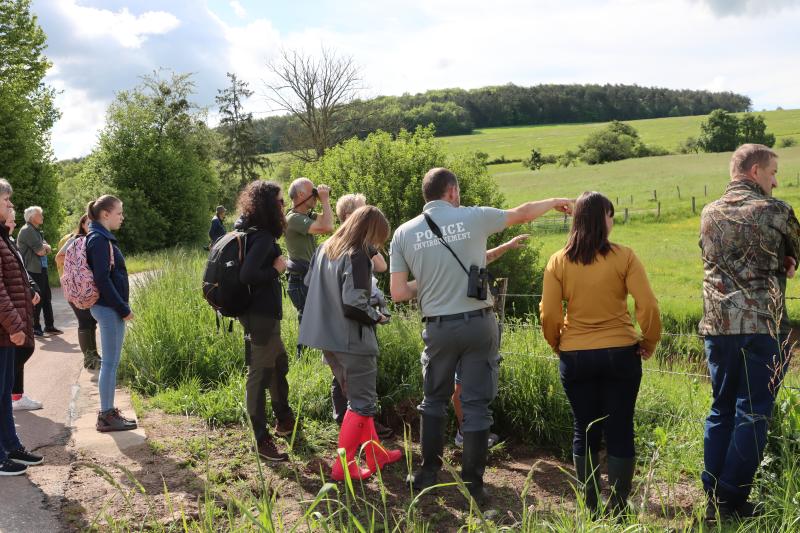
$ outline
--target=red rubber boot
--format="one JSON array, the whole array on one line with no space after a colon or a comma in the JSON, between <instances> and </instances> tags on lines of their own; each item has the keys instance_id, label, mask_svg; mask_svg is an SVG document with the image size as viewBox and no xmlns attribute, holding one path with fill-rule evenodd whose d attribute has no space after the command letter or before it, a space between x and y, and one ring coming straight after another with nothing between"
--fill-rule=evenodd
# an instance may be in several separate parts
<instances>
[{"instance_id":1,"label":"red rubber boot","mask_svg":"<svg viewBox=\"0 0 800 533\"><path fill-rule=\"evenodd\" d=\"M364 450L366 457L368 468L372 474L377 470L381 469L386 465L399 461L403 456L402 450L388 450L382 446L374 425L374 419L370 417L364 429L364 434L362 441L368 443L364 445Z\"/></svg>"},{"instance_id":2,"label":"red rubber boot","mask_svg":"<svg viewBox=\"0 0 800 533\"><path fill-rule=\"evenodd\" d=\"M338 441L338 448L344 448L349 472L351 479L361 480L369 477L373 472L367 468L360 468L356 459L360 446L364 440L363 436L368 425L368 421L371 422L371 418L364 417L348 409L344 417L340 431ZM342 481L346 478L342 462L337 455L332 466L331 477L337 481Z\"/></svg>"}]
</instances>

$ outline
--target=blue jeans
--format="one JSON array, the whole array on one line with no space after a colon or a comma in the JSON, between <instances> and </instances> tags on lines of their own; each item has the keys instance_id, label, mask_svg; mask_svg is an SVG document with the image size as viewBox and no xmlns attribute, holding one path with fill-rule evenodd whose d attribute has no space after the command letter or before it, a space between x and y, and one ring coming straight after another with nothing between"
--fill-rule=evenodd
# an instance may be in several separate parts
<instances>
[{"instance_id":1,"label":"blue jeans","mask_svg":"<svg viewBox=\"0 0 800 533\"><path fill-rule=\"evenodd\" d=\"M734 505L747 501L755 473L760 462L766 442L768 422L772 414L774 403L786 368L788 344L767 334L711 335L705 337L705 349L711 380L713 399L710 413L705 423L704 448L705 469L701 477L706 492Z\"/></svg>"},{"instance_id":2,"label":"blue jeans","mask_svg":"<svg viewBox=\"0 0 800 533\"><path fill-rule=\"evenodd\" d=\"M573 455L584 456L599 452L604 434L608 455L623 458L635 457L634 434L634 410L642 376L642 361L637 352L638 344L634 346L572 351L561 351L560 356L560 376L574 416L573 442Z\"/></svg>"},{"instance_id":3,"label":"blue jeans","mask_svg":"<svg viewBox=\"0 0 800 533\"><path fill-rule=\"evenodd\" d=\"M90 312L98 324L101 339L101 365L98 383L101 404L100 409L102 413L114 407L114 401L117 369L120 361L123 341L125 333L125 322L113 308L100 305L93 305Z\"/></svg>"},{"instance_id":4,"label":"blue jeans","mask_svg":"<svg viewBox=\"0 0 800 533\"><path fill-rule=\"evenodd\" d=\"M0 462L4 461L7 456L7 452L15 450L22 447L16 432L12 409L12 402L11 397L14 378L15 347L0 347Z\"/></svg>"}]
</instances>

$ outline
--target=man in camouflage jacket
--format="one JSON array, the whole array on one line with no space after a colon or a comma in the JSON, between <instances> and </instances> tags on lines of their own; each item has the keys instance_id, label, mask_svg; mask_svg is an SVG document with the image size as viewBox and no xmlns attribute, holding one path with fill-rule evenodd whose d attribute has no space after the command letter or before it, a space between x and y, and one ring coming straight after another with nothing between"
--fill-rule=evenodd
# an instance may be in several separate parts
<instances>
[{"instance_id":1,"label":"man in camouflage jacket","mask_svg":"<svg viewBox=\"0 0 800 533\"><path fill-rule=\"evenodd\" d=\"M731 181L722 197L705 208L701 216L700 244L704 266L703 292L704 314L699 326L699 333L705 336L705 347L713 394L711 411L705 423L703 484L708 498L707 519L753 516L760 509L747 501L766 441L767 426L790 353L788 342L789 323L785 307L786 279L793 276L800 250L800 224L789 204L772 197L772 191L777 185L777 155L765 145L746 144L734 151L730 167Z\"/></svg>"}]
</instances>

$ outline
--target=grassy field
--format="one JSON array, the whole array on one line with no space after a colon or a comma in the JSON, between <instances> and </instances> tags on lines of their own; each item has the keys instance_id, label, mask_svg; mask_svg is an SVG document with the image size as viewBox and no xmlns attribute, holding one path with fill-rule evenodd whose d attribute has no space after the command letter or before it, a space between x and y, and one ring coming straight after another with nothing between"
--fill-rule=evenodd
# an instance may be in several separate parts
<instances>
[{"instance_id":1,"label":"grassy field","mask_svg":"<svg viewBox=\"0 0 800 533\"><path fill-rule=\"evenodd\" d=\"M454 152L468 152L481 151L489 154L492 159L502 155L508 158L523 158L528 157L532 148L538 147L546 154L560 154L568 150L577 148L591 132L604 127L607 123L575 124L525 126L483 129L475 130L474 134L446 137L441 138L448 149ZM645 143L660 146L672 152L680 142L691 136L696 137L700 134L700 125L706 118L706 114L697 116L677 117L626 121L636 129ZM782 137L793 136L800 142L800 110L764 111L757 114L763 114L769 131L774 133L779 141Z\"/></svg>"},{"instance_id":2,"label":"grassy field","mask_svg":"<svg viewBox=\"0 0 800 533\"><path fill-rule=\"evenodd\" d=\"M729 180L727 170L730 153L716 154L680 155L630 160L598 166L581 166L570 168L550 168L534 173L512 164L493 166L494 175L510 206L527 200L557 196L574 197L586 190L598 190L617 202L616 226L611 240L633 247L644 263L664 311L678 318L699 316L702 304L700 300L702 272L698 242L699 214L704 204L720 196ZM795 205L800 205L800 187L796 184L800 170L800 147L778 150L780 157L777 196ZM566 234L542 231L534 239L542 245L542 262L564 245ZM662 219L655 219L653 193L654 188L662 205ZM789 296L800 297L800 285L793 281L789 285ZM795 317L800 315L800 301L790 301L789 308ZM630 222L623 224L625 207L630 208ZM691 195L696 197L697 214L691 211ZM678 199L677 186L682 192Z\"/></svg>"}]
</instances>

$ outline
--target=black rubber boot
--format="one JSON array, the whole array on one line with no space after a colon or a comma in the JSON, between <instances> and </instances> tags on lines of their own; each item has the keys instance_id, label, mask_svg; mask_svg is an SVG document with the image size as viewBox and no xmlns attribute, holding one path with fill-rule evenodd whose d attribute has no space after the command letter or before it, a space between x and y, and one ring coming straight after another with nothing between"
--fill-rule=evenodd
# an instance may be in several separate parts
<instances>
[{"instance_id":1,"label":"black rubber boot","mask_svg":"<svg viewBox=\"0 0 800 533\"><path fill-rule=\"evenodd\" d=\"M489 495L484 486L483 477L487 460L489 430L470 432L462 432L463 440L462 467L461 476L474 500L482 507L489 502Z\"/></svg>"},{"instance_id":2,"label":"black rubber boot","mask_svg":"<svg viewBox=\"0 0 800 533\"><path fill-rule=\"evenodd\" d=\"M93 370L100 368L100 356L97 351L96 340L96 329L91 329L89 330L78 330L78 337L79 345L84 357L83 364L84 368Z\"/></svg>"},{"instance_id":3,"label":"black rubber boot","mask_svg":"<svg viewBox=\"0 0 800 533\"><path fill-rule=\"evenodd\" d=\"M615 515L623 515L628 513L628 498L630 494L632 486L632 481L636 465L635 457L627 458L621 458L608 455L607 457L608 479L611 492L609 503L610 512Z\"/></svg>"},{"instance_id":4,"label":"black rubber boot","mask_svg":"<svg viewBox=\"0 0 800 533\"><path fill-rule=\"evenodd\" d=\"M593 514L597 512L600 493L599 472L599 456L596 452L586 456L573 455L573 460L576 471L576 477L579 483L579 490L582 492L586 506Z\"/></svg>"},{"instance_id":5,"label":"black rubber boot","mask_svg":"<svg viewBox=\"0 0 800 533\"><path fill-rule=\"evenodd\" d=\"M422 415L420 421L422 463L420 469L415 472L411 481L413 490L418 492L437 483L438 472L442 465L442 458L444 443L445 424L446 420L444 417L435 417Z\"/></svg>"}]
</instances>

